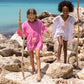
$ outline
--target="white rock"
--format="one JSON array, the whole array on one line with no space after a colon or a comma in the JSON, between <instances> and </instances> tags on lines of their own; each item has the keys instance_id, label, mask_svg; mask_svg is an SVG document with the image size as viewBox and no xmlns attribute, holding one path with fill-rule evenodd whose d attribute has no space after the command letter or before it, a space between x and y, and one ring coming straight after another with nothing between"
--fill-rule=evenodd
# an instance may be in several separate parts
<instances>
[{"instance_id":1,"label":"white rock","mask_svg":"<svg viewBox=\"0 0 84 84\"><path fill-rule=\"evenodd\" d=\"M17 33L16 33L9 39L14 40L16 40L20 45L21 47L23 45L23 41L20 36L19 37Z\"/></svg>"},{"instance_id":2,"label":"white rock","mask_svg":"<svg viewBox=\"0 0 84 84\"><path fill-rule=\"evenodd\" d=\"M25 79L26 80L23 80L22 73L23 72L18 72L20 73L10 73L5 76L5 78L11 81L12 81L17 84L55 84L52 79L52 78L46 75L41 73L41 81L39 82L38 83L36 79L37 75L31 75L31 73L27 72L24 73Z\"/></svg>"},{"instance_id":3,"label":"white rock","mask_svg":"<svg viewBox=\"0 0 84 84\"><path fill-rule=\"evenodd\" d=\"M42 71L42 72L47 74L48 75L53 78L60 78L58 77L66 78L72 76L73 72L73 66L69 64L57 63L52 63L52 65L51 63L45 71L46 66Z\"/></svg>"},{"instance_id":4,"label":"white rock","mask_svg":"<svg viewBox=\"0 0 84 84\"><path fill-rule=\"evenodd\" d=\"M79 78L84 80L84 69L81 70L81 71L77 73L77 75Z\"/></svg>"}]
</instances>

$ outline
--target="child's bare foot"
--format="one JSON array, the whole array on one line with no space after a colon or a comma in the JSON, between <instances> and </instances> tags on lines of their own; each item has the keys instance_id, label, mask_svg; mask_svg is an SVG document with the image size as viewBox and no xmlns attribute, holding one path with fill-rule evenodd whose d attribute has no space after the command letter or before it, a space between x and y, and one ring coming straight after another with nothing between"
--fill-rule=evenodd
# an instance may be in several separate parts
<instances>
[{"instance_id":1,"label":"child's bare foot","mask_svg":"<svg viewBox=\"0 0 84 84\"><path fill-rule=\"evenodd\" d=\"M37 73L35 71L31 73L34 75Z\"/></svg>"},{"instance_id":2,"label":"child's bare foot","mask_svg":"<svg viewBox=\"0 0 84 84\"><path fill-rule=\"evenodd\" d=\"M40 74L38 74L36 79L39 83L41 81L41 77Z\"/></svg>"},{"instance_id":3,"label":"child's bare foot","mask_svg":"<svg viewBox=\"0 0 84 84\"><path fill-rule=\"evenodd\" d=\"M34 75L36 74L35 69L32 71L33 76Z\"/></svg>"}]
</instances>

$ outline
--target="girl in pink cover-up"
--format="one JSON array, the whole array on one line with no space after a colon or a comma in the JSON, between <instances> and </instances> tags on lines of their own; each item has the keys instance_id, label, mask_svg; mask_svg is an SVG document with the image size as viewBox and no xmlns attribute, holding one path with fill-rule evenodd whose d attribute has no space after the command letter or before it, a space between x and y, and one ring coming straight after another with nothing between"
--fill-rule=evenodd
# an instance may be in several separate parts
<instances>
[{"instance_id":1,"label":"girl in pink cover-up","mask_svg":"<svg viewBox=\"0 0 84 84\"><path fill-rule=\"evenodd\" d=\"M41 49L42 51L43 46L43 42L42 35L47 32L49 33L51 38L52 38L52 34L48 31L47 27L38 19L36 17L37 13L35 9L29 9L27 12L27 16L28 20L23 23L22 26L22 30L21 29L21 21L18 22L19 26L18 32L17 30L18 35L22 37L22 32L23 31L24 34L27 39L27 49L29 52L30 56L30 60L32 67L33 74L35 74L34 59L34 55L33 51L35 50L35 54L37 63L38 74L37 72L37 81L40 81L41 80L40 69L40 60L39 53Z\"/></svg>"}]
</instances>

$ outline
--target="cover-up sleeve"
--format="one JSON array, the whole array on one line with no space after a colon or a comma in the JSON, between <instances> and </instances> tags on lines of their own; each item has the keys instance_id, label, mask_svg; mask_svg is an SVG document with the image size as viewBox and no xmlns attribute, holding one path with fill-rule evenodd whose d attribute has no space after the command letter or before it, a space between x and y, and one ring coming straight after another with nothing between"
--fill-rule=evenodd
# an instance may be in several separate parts
<instances>
[{"instance_id":1,"label":"cover-up sleeve","mask_svg":"<svg viewBox=\"0 0 84 84\"><path fill-rule=\"evenodd\" d=\"M41 27L41 34L43 34L47 32L48 30L47 26L40 21Z\"/></svg>"},{"instance_id":2,"label":"cover-up sleeve","mask_svg":"<svg viewBox=\"0 0 84 84\"><path fill-rule=\"evenodd\" d=\"M71 16L71 21L70 22L73 26L76 21L76 19L75 18Z\"/></svg>"},{"instance_id":3,"label":"cover-up sleeve","mask_svg":"<svg viewBox=\"0 0 84 84\"><path fill-rule=\"evenodd\" d=\"M24 23L22 25L22 30L24 35L27 37L26 27ZM21 31L20 33L19 29L18 27L17 34L21 37L23 37Z\"/></svg>"},{"instance_id":4,"label":"cover-up sleeve","mask_svg":"<svg viewBox=\"0 0 84 84\"><path fill-rule=\"evenodd\" d=\"M54 25L53 24L52 30L53 36L55 34L56 30L56 29L58 26L59 25L60 25L59 17L61 16L56 16L58 17L55 17L52 21Z\"/></svg>"},{"instance_id":5,"label":"cover-up sleeve","mask_svg":"<svg viewBox=\"0 0 84 84\"><path fill-rule=\"evenodd\" d=\"M59 20L58 21L58 16L56 17L52 20L53 24L56 24Z\"/></svg>"}]
</instances>

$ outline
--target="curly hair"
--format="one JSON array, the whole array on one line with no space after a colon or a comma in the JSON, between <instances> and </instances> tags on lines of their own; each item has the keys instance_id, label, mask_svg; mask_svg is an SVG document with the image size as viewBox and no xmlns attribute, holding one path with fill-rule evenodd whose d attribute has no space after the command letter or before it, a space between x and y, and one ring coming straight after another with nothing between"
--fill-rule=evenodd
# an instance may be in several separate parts
<instances>
[{"instance_id":1,"label":"curly hair","mask_svg":"<svg viewBox=\"0 0 84 84\"><path fill-rule=\"evenodd\" d=\"M63 1L59 3L58 7L58 11L62 12L62 8L65 6L69 8L69 12L73 12L74 8L73 4L69 1Z\"/></svg>"}]
</instances>

